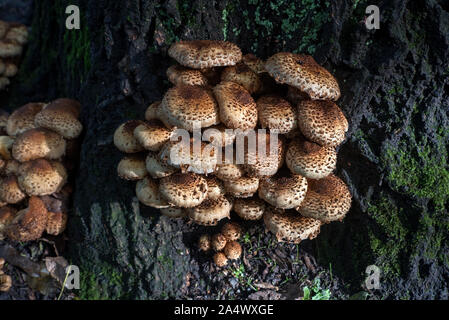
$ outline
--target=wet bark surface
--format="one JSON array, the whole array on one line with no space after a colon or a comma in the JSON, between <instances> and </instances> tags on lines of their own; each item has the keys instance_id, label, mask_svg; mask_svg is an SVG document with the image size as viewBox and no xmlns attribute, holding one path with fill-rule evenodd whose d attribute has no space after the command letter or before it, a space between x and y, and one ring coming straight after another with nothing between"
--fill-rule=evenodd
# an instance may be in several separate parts
<instances>
[{"instance_id":1,"label":"wet bark surface","mask_svg":"<svg viewBox=\"0 0 449 320\"><path fill-rule=\"evenodd\" d=\"M82 288L78 295L83 298L295 298L302 295L302 287L319 277L322 289L330 289L333 298L346 298L363 289L366 266L376 264L381 270L381 289L369 291L371 298L448 299L449 264L448 233L449 168L447 160L449 136L449 7L445 1L373 1L381 8L380 30L367 30L364 23L367 1L251 1L240 3L236 1L78 1L82 17L81 30L65 30L65 7L77 1L43 1L34 3L31 25L31 38L20 71L7 92L0 93L0 101L5 109L12 110L29 101L47 101L63 95L81 100L84 130L72 210L67 233L67 249L63 254L82 270ZM134 184L118 179L115 167L122 156L113 145L112 136L116 127L128 119L143 118L144 111L151 102L159 100L169 85L164 72L172 62L166 54L169 44L179 39L225 39L237 43L244 53L253 53L264 59L279 51L303 52L311 54L337 77L343 96L338 102L350 122L347 141L340 147L337 173L349 185L353 198L353 207L343 222L325 225L317 239L303 242L299 246L277 243L273 235L265 232L261 223L245 223L244 258L224 271L215 270L210 257L197 252L195 242L200 233L216 231L161 217L157 211L140 205L135 197ZM280 288L281 294L267 284Z\"/></svg>"}]
</instances>

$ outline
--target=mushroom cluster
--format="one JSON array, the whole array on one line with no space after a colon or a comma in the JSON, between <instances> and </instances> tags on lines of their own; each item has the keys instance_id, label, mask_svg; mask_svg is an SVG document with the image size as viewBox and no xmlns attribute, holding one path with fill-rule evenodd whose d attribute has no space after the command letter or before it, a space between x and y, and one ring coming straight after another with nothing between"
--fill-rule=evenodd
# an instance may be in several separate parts
<instances>
[{"instance_id":1,"label":"mushroom cluster","mask_svg":"<svg viewBox=\"0 0 449 320\"><path fill-rule=\"evenodd\" d=\"M23 47L26 43L28 38L28 31L25 25L7 22L0 20L0 91L10 84L10 79L16 75L18 71L18 66L23 49Z\"/></svg>"},{"instance_id":2,"label":"mushroom cluster","mask_svg":"<svg viewBox=\"0 0 449 320\"><path fill-rule=\"evenodd\" d=\"M5 263L5 259L4 258L0 258L0 292L8 292L12 285L12 280L11 276L5 274L2 269Z\"/></svg>"},{"instance_id":3,"label":"mushroom cluster","mask_svg":"<svg viewBox=\"0 0 449 320\"><path fill-rule=\"evenodd\" d=\"M136 197L145 205L160 209L162 214L174 218L185 217L200 225L214 226L233 211L243 220L264 220L267 229L276 234L278 240L296 243L308 238L312 239L319 233L321 224L343 219L351 204L351 196L345 183L332 173L336 167L337 147L343 142L349 124L335 101L341 96L337 80L310 56L283 52L274 55L264 62L252 54L243 55L236 45L227 41L196 40L175 42L167 52L177 63L167 69L167 77L173 85L165 94L162 100L154 102L148 107L143 120L130 120L120 125L114 133L114 145L127 155L118 164L117 172L121 178L136 181ZM257 152L250 152L251 141L255 142ZM215 260L226 261L221 253ZM245 147L239 157L238 145ZM212 240L204 236L205 243Z\"/></svg>"},{"instance_id":4,"label":"mushroom cluster","mask_svg":"<svg viewBox=\"0 0 449 320\"><path fill-rule=\"evenodd\" d=\"M78 142L76 138L81 134L82 126L78 119L80 108L79 102L71 99L61 98L48 103L29 103L17 109L10 115L4 111L0 111L0 239L7 238L17 241L31 241L40 238L44 232L50 235L59 235L65 230L67 219L67 209L71 189L68 179L77 155Z\"/></svg>"}]
</instances>

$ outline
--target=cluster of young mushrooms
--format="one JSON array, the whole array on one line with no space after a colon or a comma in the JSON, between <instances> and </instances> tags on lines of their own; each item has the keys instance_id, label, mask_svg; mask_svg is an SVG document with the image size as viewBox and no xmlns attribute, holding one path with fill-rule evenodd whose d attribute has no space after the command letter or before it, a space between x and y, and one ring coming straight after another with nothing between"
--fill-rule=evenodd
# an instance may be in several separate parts
<instances>
[{"instance_id":1,"label":"cluster of young mushrooms","mask_svg":"<svg viewBox=\"0 0 449 320\"><path fill-rule=\"evenodd\" d=\"M82 130L82 126L78 119L80 108L79 102L71 99L61 98L48 103L29 103L17 109L10 115L2 110L0 114L0 239L7 238L16 241L30 241L39 239L45 233L52 235L59 235L66 229L68 200L72 188L68 183L69 174L74 168L74 162L78 153L78 143L77 138Z\"/></svg>"},{"instance_id":2,"label":"cluster of young mushrooms","mask_svg":"<svg viewBox=\"0 0 449 320\"><path fill-rule=\"evenodd\" d=\"M145 205L160 209L162 214L173 218L186 217L197 224L211 226L230 216L231 209L244 220L263 220L267 229L274 233L279 241L295 243L316 237L322 224L343 219L351 206L351 195L345 183L332 173L336 167L337 154L336 149L343 141L348 128L347 120L335 101L341 96L337 80L310 56L285 52L275 54L265 62L251 54L244 55L236 45L227 41L196 40L175 42L167 53L179 63L168 68L167 75L173 86L165 94L162 100L152 103L145 112L145 120L130 120L119 126L114 133L114 143L119 150L127 154L118 165L118 176L128 180L136 180L136 196ZM240 256L227 253L224 245L212 244L220 239L203 235L198 242L201 249L214 248L219 254L213 257L219 266L225 265L227 260ZM236 161L236 152L231 156L219 150L236 148L240 138L248 148L251 129L255 136L257 147L266 146L262 153L244 151L243 162ZM190 131L190 148L179 147L177 128ZM200 138L194 135L198 126L202 131ZM233 243L237 239L226 239ZM266 133L257 129L267 129Z\"/></svg>"},{"instance_id":3,"label":"cluster of young mushrooms","mask_svg":"<svg viewBox=\"0 0 449 320\"><path fill-rule=\"evenodd\" d=\"M0 91L10 84L10 79L16 75L18 71L18 65L23 50L23 46L26 44L28 37L27 27L21 24L8 22L0 20Z\"/></svg>"}]
</instances>

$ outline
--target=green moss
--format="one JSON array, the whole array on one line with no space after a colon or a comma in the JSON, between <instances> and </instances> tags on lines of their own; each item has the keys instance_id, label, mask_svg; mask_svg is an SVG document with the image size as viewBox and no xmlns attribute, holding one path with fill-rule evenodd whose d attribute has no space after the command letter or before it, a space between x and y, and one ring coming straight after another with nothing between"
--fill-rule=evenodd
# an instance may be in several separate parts
<instances>
[{"instance_id":1,"label":"green moss","mask_svg":"<svg viewBox=\"0 0 449 320\"><path fill-rule=\"evenodd\" d=\"M79 75L81 83L83 82L91 67L90 46L90 36L88 27L86 22L81 22L81 30L66 30L64 36L63 42L67 69L71 72L72 76Z\"/></svg>"},{"instance_id":2,"label":"green moss","mask_svg":"<svg viewBox=\"0 0 449 320\"><path fill-rule=\"evenodd\" d=\"M128 295L123 292L124 276L121 272L116 269L114 269L109 265L105 265L103 266L93 266L93 269L85 267L84 270L80 270L80 290L78 297L83 300L97 300L120 299L125 299ZM99 270L97 274L89 270ZM113 292L113 296L109 295Z\"/></svg>"}]
</instances>

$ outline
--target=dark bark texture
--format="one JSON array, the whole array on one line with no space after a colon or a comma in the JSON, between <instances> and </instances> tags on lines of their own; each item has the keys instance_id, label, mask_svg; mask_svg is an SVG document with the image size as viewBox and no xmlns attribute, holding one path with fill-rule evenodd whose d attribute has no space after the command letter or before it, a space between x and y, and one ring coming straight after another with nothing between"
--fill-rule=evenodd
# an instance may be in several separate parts
<instances>
[{"instance_id":1,"label":"dark bark texture","mask_svg":"<svg viewBox=\"0 0 449 320\"><path fill-rule=\"evenodd\" d=\"M260 224L247 224L248 236L243 248L249 257L243 264L246 278L274 283L282 287L284 283L297 284L320 274L335 297L346 297L363 289L366 266L374 264L381 269L381 289L370 291L371 297L397 299L447 299L449 278L449 178L448 155L449 133L449 4L445 0L331 1L191 0L147 1L143 0L89 1L40 0L34 3L30 42L19 74L8 91L0 95L3 106L11 110L29 101L50 100L63 95L81 100L84 132L73 204L68 231L68 250L65 254L82 272L81 298L247 298L254 290L238 277L239 265L227 272L216 272L209 259L197 253L194 244L199 231L205 230L188 223L161 218L157 211L140 205L135 197L134 184L122 181L116 175L116 166L121 156L113 145L112 136L116 127L127 119L142 118L147 105L160 99L169 85L164 72L172 62L166 54L169 44L179 39L225 39L237 43L244 53L253 53L264 59L279 51L303 52L311 54L337 77L343 96L338 102L350 122L349 136L340 149L337 174L347 182L353 195L352 209L343 222L325 225L317 239L304 242L298 246L275 243L273 235L264 232ZM78 3L81 10L81 30L65 30L65 6ZM367 30L364 23L367 4L377 4L380 9L380 30Z\"/></svg>"}]
</instances>

